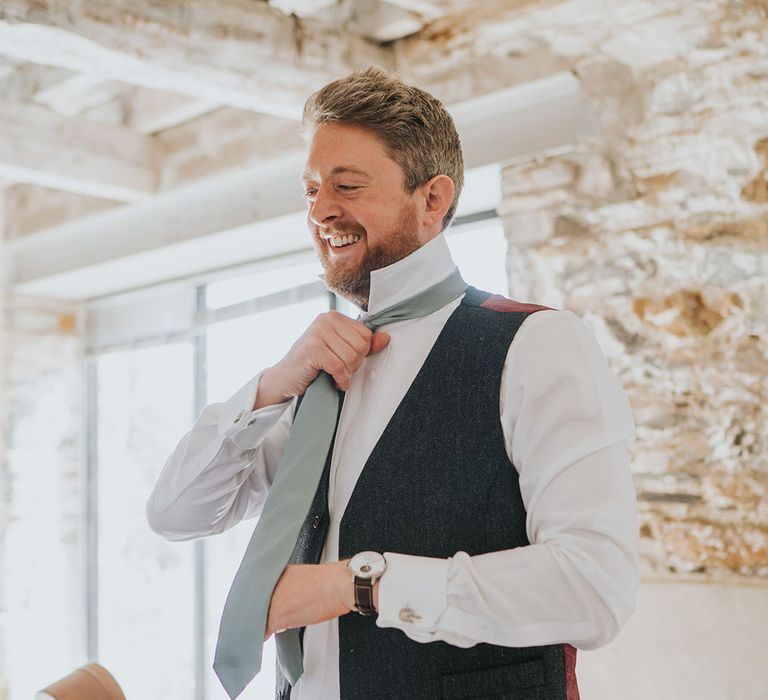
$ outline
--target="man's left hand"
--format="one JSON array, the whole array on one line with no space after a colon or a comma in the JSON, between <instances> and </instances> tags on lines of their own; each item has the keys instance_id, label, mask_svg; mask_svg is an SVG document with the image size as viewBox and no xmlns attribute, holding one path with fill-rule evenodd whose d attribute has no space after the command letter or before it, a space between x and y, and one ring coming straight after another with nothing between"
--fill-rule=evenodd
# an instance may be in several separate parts
<instances>
[{"instance_id":1,"label":"man's left hand","mask_svg":"<svg viewBox=\"0 0 768 700\"><path fill-rule=\"evenodd\" d=\"M265 635L265 640L278 631L315 624L336 618L353 610L355 605L352 578L345 561L314 565L287 565L272 594Z\"/></svg>"}]
</instances>

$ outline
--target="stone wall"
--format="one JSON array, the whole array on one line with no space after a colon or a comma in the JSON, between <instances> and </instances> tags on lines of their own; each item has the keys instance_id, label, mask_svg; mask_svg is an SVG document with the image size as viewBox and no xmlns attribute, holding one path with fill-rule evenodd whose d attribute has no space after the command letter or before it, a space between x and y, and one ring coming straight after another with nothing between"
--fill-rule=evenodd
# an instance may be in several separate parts
<instances>
[{"instance_id":1,"label":"stone wall","mask_svg":"<svg viewBox=\"0 0 768 700\"><path fill-rule=\"evenodd\" d=\"M639 503L644 576L768 579L768 192L768 6L763 2L627 2L620 22L608 15L589 24L567 12L590 16L593 2L563 2L520 22L555 54L567 58L592 105L599 128L569 153L548 154L531 161L507 164L503 169L502 215L509 242L508 266L511 296L574 310L592 326L631 399L638 428L632 452Z\"/></svg>"}]
</instances>

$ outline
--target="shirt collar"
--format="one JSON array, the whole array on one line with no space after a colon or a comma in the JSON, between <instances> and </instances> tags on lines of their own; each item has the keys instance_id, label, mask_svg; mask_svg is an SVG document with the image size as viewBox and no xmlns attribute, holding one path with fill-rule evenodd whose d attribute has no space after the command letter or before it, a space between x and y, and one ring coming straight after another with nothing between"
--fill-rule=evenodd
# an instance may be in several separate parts
<instances>
[{"instance_id":1,"label":"shirt collar","mask_svg":"<svg viewBox=\"0 0 768 700\"><path fill-rule=\"evenodd\" d=\"M371 277L368 310L362 317L381 311L423 291L450 275L457 268L451 257L444 233L441 233L406 257L386 267L371 272Z\"/></svg>"}]
</instances>

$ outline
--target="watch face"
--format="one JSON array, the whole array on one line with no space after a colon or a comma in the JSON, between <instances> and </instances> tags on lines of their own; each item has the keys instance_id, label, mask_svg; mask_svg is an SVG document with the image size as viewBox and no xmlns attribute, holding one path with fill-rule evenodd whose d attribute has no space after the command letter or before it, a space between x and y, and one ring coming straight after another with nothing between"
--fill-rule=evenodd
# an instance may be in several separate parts
<instances>
[{"instance_id":1,"label":"watch face","mask_svg":"<svg viewBox=\"0 0 768 700\"><path fill-rule=\"evenodd\" d=\"M382 554L375 552L367 551L359 553L352 558L349 563L349 568L356 576L367 579L380 577L386 571L386 561Z\"/></svg>"}]
</instances>

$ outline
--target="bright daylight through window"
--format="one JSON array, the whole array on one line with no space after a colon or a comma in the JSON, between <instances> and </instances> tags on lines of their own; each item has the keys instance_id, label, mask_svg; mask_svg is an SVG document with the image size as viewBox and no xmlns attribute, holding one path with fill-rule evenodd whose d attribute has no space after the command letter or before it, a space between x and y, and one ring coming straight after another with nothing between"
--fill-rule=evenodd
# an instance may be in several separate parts
<instances>
[{"instance_id":1,"label":"bright daylight through window","mask_svg":"<svg viewBox=\"0 0 768 700\"><path fill-rule=\"evenodd\" d=\"M166 458L193 422L201 404L224 401L258 372L278 360L316 315L334 306L354 316L356 309L328 294L318 280L319 266L311 257L214 281L199 290L195 322L169 315L170 302L166 299L161 323L147 315L146 308L131 310L127 302L109 314L110 331L123 339L117 346L101 347L95 339L92 344L88 442L95 460L90 487L97 507L90 528L89 568L95 581L96 599L89 599L81 630L91 627L98 659L114 672L129 699L156 700L225 699L224 693L211 668L219 620L226 595L254 525L249 520L222 534L195 542L170 543L148 530L143 507ZM469 283L492 292L507 294L505 268L506 243L500 223L490 220L452 229L446 237L455 260ZM268 697L274 688L274 649L269 645L263 672L241 697L245 700ZM68 617L48 621L52 634L70 635ZM72 663L62 650L60 659L51 659L52 674ZM10 574L8 585L23 581L30 572L18 570ZM31 693L19 676L13 689ZM132 331L118 328L122 316L129 320ZM19 471L19 479L34 478L34 471ZM54 561L55 551L44 555Z\"/></svg>"}]
</instances>

